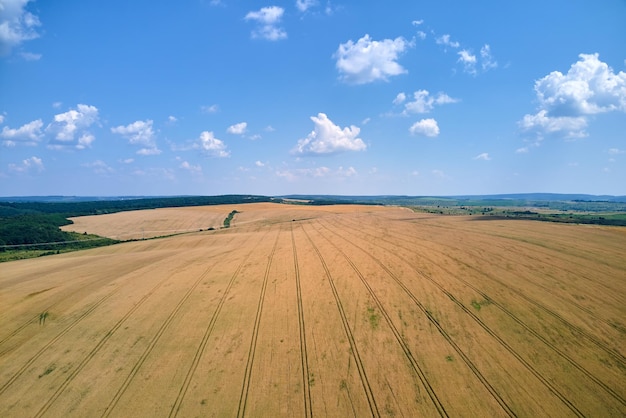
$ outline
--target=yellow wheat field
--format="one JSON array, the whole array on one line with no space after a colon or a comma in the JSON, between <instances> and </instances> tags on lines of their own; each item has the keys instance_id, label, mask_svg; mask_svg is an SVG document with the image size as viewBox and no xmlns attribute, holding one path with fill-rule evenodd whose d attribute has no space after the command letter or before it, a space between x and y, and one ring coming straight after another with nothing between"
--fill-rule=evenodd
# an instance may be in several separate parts
<instances>
[{"instance_id":1,"label":"yellow wheat field","mask_svg":"<svg viewBox=\"0 0 626 418\"><path fill-rule=\"evenodd\" d=\"M198 230L166 238L130 242L91 250L0 264L0 416L171 417L452 416L626 416L626 229L415 214L407 209L357 206L312 207L271 204L252 204L130 212L75 219L74 229L109 236L146 237L146 231ZM205 230L219 225L231 210L238 210L230 229Z\"/></svg>"}]
</instances>

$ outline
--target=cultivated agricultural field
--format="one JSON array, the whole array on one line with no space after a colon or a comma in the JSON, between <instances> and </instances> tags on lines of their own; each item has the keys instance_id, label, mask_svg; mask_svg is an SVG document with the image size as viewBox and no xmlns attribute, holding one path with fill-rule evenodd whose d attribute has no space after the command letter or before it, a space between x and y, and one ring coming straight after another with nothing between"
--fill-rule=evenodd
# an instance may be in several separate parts
<instances>
[{"instance_id":1,"label":"cultivated agricultural field","mask_svg":"<svg viewBox=\"0 0 626 418\"><path fill-rule=\"evenodd\" d=\"M128 242L106 247L2 264L0 279L0 416L178 417L406 416L626 416L626 228L424 214L401 208L350 205L318 207L257 203L172 210L163 209L79 218L70 228L106 236L145 237L148 230L204 229L170 237ZM233 209L238 211L229 228L206 230L219 224Z\"/></svg>"}]
</instances>

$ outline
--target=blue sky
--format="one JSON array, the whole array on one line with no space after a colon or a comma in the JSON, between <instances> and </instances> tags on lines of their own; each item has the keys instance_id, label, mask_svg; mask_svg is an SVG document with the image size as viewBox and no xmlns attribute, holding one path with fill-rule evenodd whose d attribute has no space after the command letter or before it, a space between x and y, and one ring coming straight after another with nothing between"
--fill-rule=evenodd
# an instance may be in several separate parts
<instances>
[{"instance_id":1,"label":"blue sky","mask_svg":"<svg viewBox=\"0 0 626 418\"><path fill-rule=\"evenodd\" d=\"M626 2L620 0L494 1L410 1L296 0L270 2L225 0L151 1L0 0L0 195L211 195L233 193L268 194L370 194L443 195L542 192L626 195Z\"/></svg>"}]
</instances>

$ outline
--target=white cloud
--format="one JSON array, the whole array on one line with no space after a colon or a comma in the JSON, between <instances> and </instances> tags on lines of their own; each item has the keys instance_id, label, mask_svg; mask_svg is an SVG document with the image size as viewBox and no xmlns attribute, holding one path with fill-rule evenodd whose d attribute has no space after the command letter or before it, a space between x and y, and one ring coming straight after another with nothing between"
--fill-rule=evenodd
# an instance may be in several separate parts
<instances>
[{"instance_id":1,"label":"white cloud","mask_svg":"<svg viewBox=\"0 0 626 418\"><path fill-rule=\"evenodd\" d=\"M336 60L336 67L341 74L340 78L345 82L355 84L363 84L373 82L379 80L387 81L389 77L407 73L407 71L397 62L399 55L413 44L401 37L394 39L385 39L381 41L373 41L367 33L355 43L351 40L343 44L340 44L338 49L333 56Z\"/></svg>"},{"instance_id":2,"label":"white cloud","mask_svg":"<svg viewBox=\"0 0 626 418\"><path fill-rule=\"evenodd\" d=\"M284 13L284 9L277 6L272 6L268 7L264 7L257 11L252 11L246 14L245 20L251 20L258 23L258 27L252 31L252 38L260 38L272 41L275 41L287 38L287 34L282 28L278 27Z\"/></svg>"},{"instance_id":3,"label":"white cloud","mask_svg":"<svg viewBox=\"0 0 626 418\"><path fill-rule=\"evenodd\" d=\"M479 160L490 161L491 159L491 158L488 153L482 153L473 158L475 160Z\"/></svg>"},{"instance_id":4,"label":"white cloud","mask_svg":"<svg viewBox=\"0 0 626 418\"><path fill-rule=\"evenodd\" d=\"M568 138L581 138L587 136L585 129L587 126L587 119L581 116L575 117L566 116L554 117L548 116L548 111L544 109L533 115L526 114L518 124L523 131L527 132L536 133L538 137L542 138L544 134L563 133Z\"/></svg>"},{"instance_id":5,"label":"white cloud","mask_svg":"<svg viewBox=\"0 0 626 418\"><path fill-rule=\"evenodd\" d=\"M422 40L426 39L427 35L424 31L417 31L417 33L416 33L418 37Z\"/></svg>"},{"instance_id":6,"label":"white cloud","mask_svg":"<svg viewBox=\"0 0 626 418\"><path fill-rule=\"evenodd\" d=\"M0 124L3 124L6 116L5 117L6 113L2 114L0 114Z\"/></svg>"},{"instance_id":7,"label":"white cloud","mask_svg":"<svg viewBox=\"0 0 626 418\"><path fill-rule=\"evenodd\" d=\"M82 166L87 168L91 168L95 174L105 175L107 174L111 174L115 172L115 170L109 166L104 162L100 160L96 160L95 162L82 164Z\"/></svg>"},{"instance_id":8,"label":"white cloud","mask_svg":"<svg viewBox=\"0 0 626 418\"><path fill-rule=\"evenodd\" d=\"M54 149L70 149L68 148L83 149L89 147L96 138L86 130L99 120L98 109L94 106L82 104L78 104L76 109L71 109L66 112L58 114L54 116L54 121L46 127L46 132L53 135L53 139L50 141L49 148Z\"/></svg>"},{"instance_id":9,"label":"white cloud","mask_svg":"<svg viewBox=\"0 0 626 418\"><path fill-rule=\"evenodd\" d=\"M410 133L414 135L421 135L429 137L435 137L439 135L440 131L436 120L431 118L423 119L413 124L409 129Z\"/></svg>"},{"instance_id":10,"label":"white cloud","mask_svg":"<svg viewBox=\"0 0 626 418\"><path fill-rule=\"evenodd\" d=\"M264 167L265 165L266 164L260 161L256 161L255 164L258 167Z\"/></svg>"},{"instance_id":11,"label":"white cloud","mask_svg":"<svg viewBox=\"0 0 626 418\"><path fill-rule=\"evenodd\" d=\"M178 120L175 116L171 115L169 117L168 115L167 122L170 124L175 124Z\"/></svg>"},{"instance_id":12,"label":"white cloud","mask_svg":"<svg viewBox=\"0 0 626 418\"><path fill-rule=\"evenodd\" d=\"M424 22L424 20L422 19L418 20L413 20L412 23L413 26L419 26L423 24Z\"/></svg>"},{"instance_id":13,"label":"white cloud","mask_svg":"<svg viewBox=\"0 0 626 418\"><path fill-rule=\"evenodd\" d=\"M592 115L611 112L626 112L626 73L622 71L616 73L605 63L599 60L599 54L580 54L577 62L572 65L566 74L555 71L536 81L534 87L539 105L537 114L526 114L518 124L522 131L535 135L539 141L543 139L544 135L558 135L567 138L579 138L587 136L586 128Z\"/></svg>"},{"instance_id":14,"label":"white cloud","mask_svg":"<svg viewBox=\"0 0 626 418\"><path fill-rule=\"evenodd\" d=\"M609 154L614 155L622 154L626 153L626 151L625 150L621 150L617 148L612 148L608 150Z\"/></svg>"},{"instance_id":15,"label":"white cloud","mask_svg":"<svg viewBox=\"0 0 626 418\"><path fill-rule=\"evenodd\" d=\"M320 167L295 169L279 170L274 173L278 176L286 179L289 181L296 181L302 178L322 178L342 180L351 177L357 176L358 174L357 170L350 166L346 168L340 167L335 170L325 166Z\"/></svg>"},{"instance_id":16,"label":"white cloud","mask_svg":"<svg viewBox=\"0 0 626 418\"><path fill-rule=\"evenodd\" d=\"M216 138L212 132L207 131L203 131L200 135L198 145L201 150L211 156L222 158L227 157L231 154L226 150L224 142Z\"/></svg>"},{"instance_id":17,"label":"white cloud","mask_svg":"<svg viewBox=\"0 0 626 418\"><path fill-rule=\"evenodd\" d=\"M41 158L39 158L34 156L24 160L19 164L9 164L8 166L9 170L18 173L25 173L33 171L42 172L45 168Z\"/></svg>"},{"instance_id":18,"label":"white cloud","mask_svg":"<svg viewBox=\"0 0 626 418\"><path fill-rule=\"evenodd\" d=\"M491 53L490 47L487 43L480 49L481 64L483 71L487 71L494 68L497 68L498 64L494 59Z\"/></svg>"},{"instance_id":19,"label":"white cloud","mask_svg":"<svg viewBox=\"0 0 626 418\"><path fill-rule=\"evenodd\" d=\"M469 50L465 49L458 52L459 57L458 62L462 63L464 67L464 71L470 74L476 75L476 69L477 59L476 55L473 55Z\"/></svg>"},{"instance_id":20,"label":"white cloud","mask_svg":"<svg viewBox=\"0 0 626 418\"><path fill-rule=\"evenodd\" d=\"M292 152L299 155L313 154L331 154L346 151L361 151L366 149L366 144L358 137L360 130L358 127L352 125L343 129L339 126L334 124L324 113L320 113L316 116L310 117L315 126L313 131L304 139L300 139L296 147Z\"/></svg>"},{"instance_id":21,"label":"white cloud","mask_svg":"<svg viewBox=\"0 0 626 418\"><path fill-rule=\"evenodd\" d=\"M529 148L527 145L526 147L522 147L517 149L515 152L516 153L520 154L527 153L529 152Z\"/></svg>"},{"instance_id":22,"label":"white cloud","mask_svg":"<svg viewBox=\"0 0 626 418\"><path fill-rule=\"evenodd\" d=\"M449 34L445 34L435 39L435 42L438 44L451 47L456 49L460 47L460 43L455 41L451 41L450 36Z\"/></svg>"},{"instance_id":23,"label":"white cloud","mask_svg":"<svg viewBox=\"0 0 626 418\"><path fill-rule=\"evenodd\" d=\"M214 105L206 106L201 106L201 111L204 113L210 114L215 113L219 111L219 106L216 104L212 104Z\"/></svg>"},{"instance_id":24,"label":"white cloud","mask_svg":"<svg viewBox=\"0 0 626 418\"><path fill-rule=\"evenodd\" d=\"M148 120L144 121L138 120L126 126L119 126L111 128L111 132L123 136L133 145L138 145L143 147L136 153L140 155L156 155L161 153L156 144L155 139L155 134L153 130L153 120Z\"/></svg>"},{"instance_id":25,"label":"white cloud","mask_svg":"<svg viewBox=\"0 0 626 418\"><path fill-rule=\"evenodd\" d=\"M26 124L17 129L13 129L5 126L0 133L0 137L4 139L3 145L8 146L14 146L19 143L26 145L35 145L39 142L43 135L42 131L43 123L41 119L37 119Z\"/></svg>"},{"instance_id":26,"label":"white cloud","mask_svg":"<svg viewBox=\"0 0 626 418\"><path fill-rule=\"evenodd\" d=\"M428 113L433 109L435 105L439 105L455 103L459 102L460 100L451 97L444 93L440 92L435 96L431 96L427 90L419 90L414 92L413 96L414 100L410 102L405 103L405 108L402 114L421 113ZM406 97L405 93L400 93L393 102L397 104L399 98Z\"/></svg>"},{"instance_id":27,"label":"white cloud","mask_svg":"<svg viewBox=\"0 0 626 418\"><path fill-rule=\"evenodd\" d=\"M404 103L406 99L406 94L402 92L400 93L399 93L393 101L394 106L395 105L398 105Z\"/></svg>"},{"instance_id":28,"label":"white cloud","mask_svg":"<svg viewBox=\"0 0 626 418\"><path fill-rule=\"evenodd\" d=\"M56 109L60 108L62 106L62 102L58 101L52 103L52 107Z\"/></svg>"},{"instance_id":29,"label":"white cloud","mask_svg":"<svg viewBox=\"0 0 626 418\"><path fill-rule=\"evenodd\" d=\"M12 49L22 44L23 42L38 38L39 34L36 29L42 25L37 16L26 10L26 6L32 0L2 0L0 3L0 56L5 56L10 54ZM30 57L29 53L25 53L26 57ZM32 54L33 57L38 54Z\"/></svg>"},{"instance_id":30,"label":"white cloud","mask_svg":"<svg viewBox=\"0 0 626 418\"><path fill-rule=\"evenodd\" d=\"M571 66L567 74L555 71L535 82L535 89L541 108L547 110L551 116L563 116L574 117L616 111L626 111L626 73L621 71L617 74L605 63L599 60L599 54L579 54L580 60Z\"/></svg>"},{"instance_id":31,"label":"white cloud","mask_svg":"<svg viewBox=\"0 0 626 418\"><path fill-rule=\"evenodd\" d=\"M304 13L305 12L312 7L318 5L318 1L316 0L296 0L296 7L299 11Z\"/></svg>"},{"instance_id":32,"label":"white cloud","mask_svg":"<svg viewBox=\"0 0 626 418\"><path fill-rule=\"evenodd\" d=\"M202 167L199 165L193 165L186 161L184 161L178 166L182 169L186 170L194 174L202 174Z\"/></svg>"},{"instance_id":33,"label":"white cloud","mask_svg":"<svg viewBox=\"0 0 626 418\"><path fill-rule=\"evenodd\" d=\"M227 132L231 134L243 135L246 132L247 124L246 122L242 122L230 126L227 128Z\"/></svg>"},{"instance_id":34,"label":"white cloud","mask_svg":"<svg viewBox=\"0 0 626 418\"><path fill-rule=\"evenodd\" d=\"M42 54L33 53L27 52L20 52L19 55L20 56L26 61L37 61L42 58Z\"/></svg>"}]
</instances>

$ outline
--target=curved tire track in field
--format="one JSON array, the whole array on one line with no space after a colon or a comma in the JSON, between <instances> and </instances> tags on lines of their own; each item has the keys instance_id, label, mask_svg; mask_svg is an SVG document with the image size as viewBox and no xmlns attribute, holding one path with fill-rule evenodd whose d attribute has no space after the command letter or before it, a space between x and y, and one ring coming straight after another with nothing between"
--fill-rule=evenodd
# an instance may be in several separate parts
<instances>
[{"instance_id":1,"label":"curved tire track in field","mask_svg":"<svg viewBox=\"0 0 626 418\"><path fill-rule=\"evenodd\" d=\"M437 329L442 336L452 347L485 388L508 416L513 417L518 416L482 374L479 370L439 323L436 319L398 277L385 266L381 261L368 251L354 243L353 241L349 241L350 244L364 253L374 261L391 277L416 305L427 318ZM408 346L397 329L393 324L391 318L383 308L381 303L374 293L362 274L348 257L338 246L331 242L331 243L344 257L357 273L368 290L389 324L410 361L420 373L420 379L423 373L417 364ZM434 389L433 390L429 383L427 388L431 389L438 403L439 401L434 393ZM341 237L339 234L321 225L331 232Z\"/></svg>"},{"instance_id":2,"label":"curved tire track in field","mask_svg":"<svg viewBox=\"0 0 626 418\"><path fill-rule=\"evenodd\" d=\"M237 417L244 417L246 408L253 365L254 361L259 330L263 307L266 290L271 266L282 228L280 228L278 233L271 252L268 258L268 262L265 271L254 324L252 337L243 381L238 410Z\"/></svg>"},{"instance_id":3,"label":"curved tire track in field","mask_svg":"<svg viewBox=\"0 0 626 418\"><path fill-rule=\"evenodd\" d=\"M254 249L248 253L232 275L209 322L209 324L196 351L191 365L185 377L183 384L180 389L177 397L169 413L169 417L175 417L177 416L192 379L196 371L198 365L205 351L208 340L212 334L215 325L231 289L241 270L254 251ZM267 234L267 232L263 237L264 239ZM263 239L260 240L262 243Z\"/></svg>"},{"instance_id":4,"label":"curved tire track in field","mask_svg":"<svg viewBox=\"0 0 626 418\"><path fill-rule=\"evenodd\" d=\"M318 248L313 242L306 230L301 226L303 232L317 255L324 270L330 285L341 319L345 333L350 345L352 357L354 358L363 388L368 401L371 414L375 417L380 417L380 413L377 406L368 378L353 335L350 329L348 320L334 283L334 280L322 255Z\"/></svg>"},{"instance_id":5,"label":"curved tire track in field","mask_svg":"<svg viewBox=\"0 0 626 418\"><path fill-rule=\"evenodd\" d=\"M62 338L66 334L70 331L82 320L89 315L108 299L120 290L123 284L120 284L111 292L101 298L93 304L85 311L76 318L74 319L61 331L51 340L47 343L35 354L27 361L23 365L11 378L0 387L0 396L4 393L8 387L26 371L47 349Z\"/></svg>"},{"instance_id":6,"label":"curved tire track in field","mask_svg":"<svg viewBox=\"0 0 626 418\"><path fill-rule=\"evenodd\" d=\"M532 305L555 318L572 331L584 337L626 367L626 357L585 330L571 323L561 315L536 301L526 295L521 291L499 280L492 275L479 270L475 267L463 261L440 250L421 245L413 239L395 238L413 246L417 246L440 254L464 266L497 283ZM488 300L495 304L496 302L472 284L454 275L444 267L438 266L457 280L476 291ZM610 322L598 317L587 309L572 301L564 300L564 301L587 313L594 318L612 327L614 327ZM371 237L375 237L379 241L384 241L394 246L398 246L397 242L388 240L381 237L366 233L361 230L360 232ZM475 256L484 261L488 261L483 257ZM401 247L408 251L413 251L409 248ZM395 234L397 235L410 237L404 234ZM462 250L457 247L450 247L458 250ZM507 314L514 315L507 311ZM502 309L505 308L498 306Z\"/></svg>"},{"instance_id":7,"label":"curved tire track in field","mask_svg":"<svg viewBox=\"0 0 626 418\"><path fill-rule=\"evenodd\" d=\"M414 267L411 263L394 253L399 258L407 264L415 273L434 284L438 288L452 301L467 314L486 332L493 338L516 359L534 376L552 393L560 400L575 414L580 417L584 417L584 414L547 379L540 373L495 332L489 327L460 301L457 299L440 284L429 275L421 270ZM335 232L330 229L322 225L331 232Z\"/></svg>"},{"instance_id":8,"label":"curved tire track in field","mask_svg":"<svg viewBox=\"0 0 626 418\"><path fill-rule=\"evenodd\" d=\"M304 405L304 417L312 417L312 404L310 390L310 379L308 363L308 358L305 327L304 313L302 299L302 292L301 288L299 267L296 247L294 235L293 225L291 225L291 238L295 275L299 324L300 344L301 364L302 370Z\"/></svg>"},{"instance_id":9,"label":"curved tire track in field","mask_svg":"<svg viewBox=\"0 0 626 418\"><path fill-rule=\"evenodd\" d=\"M360 280L366 288L369 294L375 302L379 310L384 317L387 323L411 365L413 370L420 380L433 404L441 417L447 417L448 415L444 407L422 369L420 367L407 344L394 324L390 316L361 272L348 256L334 243L322 234L321 234L349 264L353 270L358 276ZM372 255L364 251L368 256L377 261ZM351 241L350 243L356 247Z\"/></svg>"}]
</instances>

